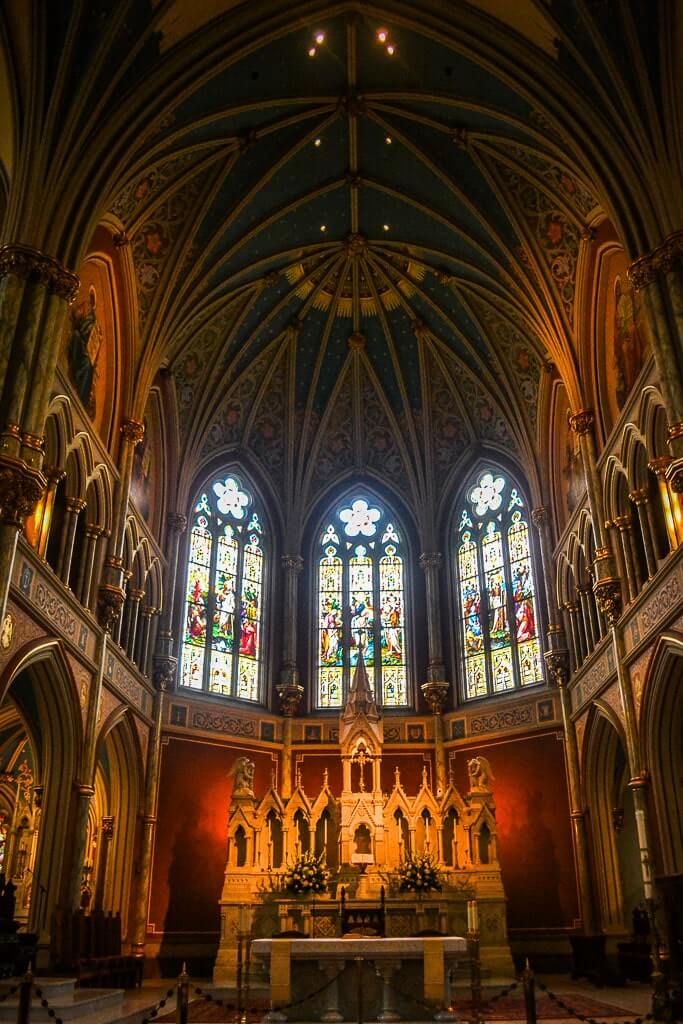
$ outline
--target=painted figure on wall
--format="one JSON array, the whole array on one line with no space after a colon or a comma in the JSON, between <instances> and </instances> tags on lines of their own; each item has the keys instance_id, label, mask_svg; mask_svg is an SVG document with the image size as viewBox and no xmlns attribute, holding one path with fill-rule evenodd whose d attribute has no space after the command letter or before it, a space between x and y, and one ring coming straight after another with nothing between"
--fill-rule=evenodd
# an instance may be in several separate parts
<instances>
[{"instance_id":1,"label":"painted figure on wall","mask_svg":"<svg viewBox=\"0 0 683 1024\"><path fill-rule=\"evenodd\" d=\"M568 407L566 412L567 426L564 463L562 473L564 479L567 508L569 515L574 511L585 486L582 458L578 436L573 430L570 424L571 413Z\"/></svg>"},{"instance_id":2,"label":"painted figure on wall","mask_svg":"<svg viewBox=\"0 0 683 1024\"><path fill-rule=\"evenodd\" d=\"M71 313L72 330L69 338L67 352L70 375L79 397L90 417L94 419L97 413L95 384L98 376L98 362L103 341L103 333L97 317L97 295L95 287L91 285L86 299L76 304Z\"/></svg>"},{"instance_id":3,"label":"painted figure on wall","mask_svg":"<svg viewBox=\"0 0 683 1024\"><path fill-rule=\"evenodd\" d=\"M142 439L136 446L134 451L133 472L131 487L132 496L140 512L147 521L149 521L150 509L150 481L152 458L152 442L150 435L148 418L144 417L144 434Z\"/></svg>"},{"instance_id":4,"label":"painted figure on wall","mask_svg":"<svg viewBox=\"0 0 683 1024\"><path fill-rule=\"evenodd\" d=\"M618 407L622 409L642 367L644 347L638 323L637 295L621 277L617 276L615 283L614 340L614 350L615 390Z\"/></svg>"}]
</instances>

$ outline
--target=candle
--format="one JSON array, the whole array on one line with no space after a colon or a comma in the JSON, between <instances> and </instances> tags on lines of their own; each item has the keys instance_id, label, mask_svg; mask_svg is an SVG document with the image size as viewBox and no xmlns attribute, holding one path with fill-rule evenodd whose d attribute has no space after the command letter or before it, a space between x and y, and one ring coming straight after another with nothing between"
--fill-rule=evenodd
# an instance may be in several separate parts
<instances>
[{"instance_id":1,"label":"candle","mask_svg":"<svg viewBox=\"0 0 683 1024\"><path fill-rule=\"evenodd\" d=\"M323 845L325 852L327 847L328 829L328 821L327 816L324 816L323 821Z\"/></svg>"},{"instance_id":2,"label":"candle","mask_svg":"<svg viewBox=\"0 0 683 1024\"><path fill-rule=\"evenodd\" d=\"M471 900L472 919L471 932L478 932L479 928L478 912L478 908L476 900Z\"/></svg>"}]
</instances>

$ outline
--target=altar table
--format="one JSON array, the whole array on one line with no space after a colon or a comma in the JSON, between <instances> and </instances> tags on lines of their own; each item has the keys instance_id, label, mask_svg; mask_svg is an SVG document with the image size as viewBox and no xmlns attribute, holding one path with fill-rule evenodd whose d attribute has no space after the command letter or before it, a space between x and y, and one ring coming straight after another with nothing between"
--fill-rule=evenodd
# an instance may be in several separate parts
<instances>
[{"instance_id":1,"label":"altar table","mask_svg":"<svg viewBox=\"0 0 683 1024\"><path fill-rule=\"evenodd\" d=\"M422 960L424 965L424 1000L438 1005L435 1020L453 1020L453 1015L448 1010L450 1003L449 972L459 957L467 952L467 941L461 937L398 937L386 938L365 936L352 938L254 939L251 948L252 956L263 962L270 976L271 1004L276 1012L270 1015L271 1020L285 1020L284 1014L276 1011L278 1007L286 1007L292 1001L291 984L291 961L316 961L322 974L331 983L325 993L325 1008L319 1019L327 1024L336 1024L343 1020L339 1007L338 987L335 980L347 961L372 961L382 981L382 1007L377 1019L382 1024L391 1024L400 1018L394 1007L391 977L405 961Z\"/></svg>"}]
</instances>

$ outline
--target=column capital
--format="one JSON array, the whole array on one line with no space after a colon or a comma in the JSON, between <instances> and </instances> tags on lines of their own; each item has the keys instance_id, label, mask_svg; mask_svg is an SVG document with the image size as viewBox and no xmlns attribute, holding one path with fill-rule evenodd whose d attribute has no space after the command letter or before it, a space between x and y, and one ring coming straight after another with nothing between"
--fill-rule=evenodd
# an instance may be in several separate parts
<instances>
[{"instance_id":1,"label":"column capital","mask_svg":"<svg viewBox=\"0 0 683 1024\"><path fill-rule=\"evenodd\" d=\"M442 553L437 551L435 552L422 552L419 557L419 565L425 572L429 569L439 569L442 561Z\"/></svg>"},{"instance_id":2,"label":"column capital","mask_svg":"<svg viewBox=\"0 0 683 1024\"><path fill-rule=\"evenodd\" d=\"M115 820L114 816L103 816L101 820L101 830L103 839L112 840L114 833L114 826Z\"/></svg>"},{"instance_id":3,"label":"column capital","mask_svg":"<svg viewBox=\"0 0 683 1024\"><path fill-rule=\"evenodd\" d=\"M548 522L548 510L546 506L538 506L531 511L531 519L534 526L540 531Z\"/></svg>"},{"instance_id":4,"label":"column capital","mask_svg":"<svg viewBox=\"0 0 683 1024\"><path fill-rule=\"evenodd\" d=\"M649 253L643 255L631 263L627 271L627 276L636 291L640 290L653 282L657 277L683 267L683 229L671 234L658 246Z\"/></svg>"},{"instance_id":5,"label":"column capital","mask_svg":"<svg viewBox=\"0 0 683 1024\"><path fill-rule=\"evenodd\" d=\"M669 466L673 461L670 455L662 455L648 461L648 469L660 478L664 477Z\"/></svg>"},{"instance_id":6,"label":"column capital","mask_svg":"<svg viewBox=\"0 0 683 1024\"><path fill-rule=\"evenodd\" d=\"M28 467L24 461L7 455L0 454L0 522L11 525L19 529L23 526L24 521L33 511L36 505L43 495L47 482L41 471Z\"/></svg>"},{"instance_id":7,"label":"column capital","mask_svg":"<svg viewBox=\"0 0 683 1024\"><path fill-rule=\"evenodd\" d=\"M67 497L65 502L67 511L74 513L80 513L85 508L87 503L84 499L77 497Z\"/></svg>"},{"instance_id":8,"label":"column capital","mask_svg":"<svg viewBox=\"0 0 683 1024\"><path fill-rule=\"evenodd\" d=\"M132 601L136 602L140 602L145 595L145 590L138 588L129 588L128 593L128 598Z\"/></svg>"},{"instance_id":9,"label":"column capital","mask_svg":"<svg viewBox=\"0 0 683 1024\"><path fill-rule=\"evenodd\" d=\"M631 527L632 521L631 515L628 512L614 517L613 522L620 532L625 532Z\"/></svg>"},{"instance_id":10,"label":"column capital","mask_svg":"<svg viewBox=\"0 0 683 1024\"><path fill-rule=\"evenodd\" d=\"M96 524L88 524L85 529L85 535L90 539L98 539L106 533L105 528Z\"/></svg>"},{"instance_id":11,"label":"column capital","mask_svg":"<svg viewBox=\"0 0 683 1024\"><path fill-rule=\"evenodd\" d=\"M548 650L544 655L547 671L553 683L559 688L565 687L569 680L569 653L567 649Z\"/></svg>"},{"instance_id":12,"label":"column capital","mask_svg":"<svg viewBox=\"0 0 683 1024\"><path fill-rule=\"evenodd\" d=\"M66 268L55 259L30 246L16 243L2 246L0 250L0 278L10 274L23 279L41 282L47 289L70 303L74 300L80 284L78 276Z\"/></svg>"},{"instance_id":13,"label":"column capital","mask_svg":"<svg viewBox=\"0 0 683 1024\"><path fill-rule=\"evenodd\" d=\"M177 659L172 656L163 656L155 655L153 659L153 664L152 677L155 688L161 692L172 689L175 685L178 665Z\"/></svg>"},{"instance_id":14,"label":"column capital","mask_svg":"<svg viewBox=\"0 0 683 1024\"><path fill-rule=\"evenodd\" d=\"M578 411L574 414L570 416L569 421L572 430L579 436L588 434L592 429L594 422L594 414L592 410L588 409Z\"/></svg>"},{"instance_id":15,"label":"column capital","mask_svg":"<svg viewBox=\"0 0 683 1024\"><path fill-rule=\"evenodd\" d=\"M618 577L599 578L594 585L594 592L599 609L605 616L610 627L614 626L620 617L622 609L621 582Z\"/></svg>"},{"instance_id":16,"label":"column capital","mask_svg":"<svg viewBox=\"0 0 683 1024\"><path fill-rule=\"evenodd\" d=\"M294 717L298 709L300 703L304 695L304 687L299 684L289 682L279 684L276 688L280 701L281 714L288 718Z\"/></svg>"},{"instance_id":17,"label":"column capital","mask_svg":"<svg viewBox=\"0 0 683 1024\"><path fill-rule=\"evenodd\" d=\"M133 445L137 445L143 439L145 430L144 423L134 419L130 418L123 421L120 431L125 441Z\"/></svg>"},{"instance_id":18,"label":"column capital","mask_svg":"<svg viewBox=\"0 0 683 1024\"><path fill-rule=\"evenodd\" d=\"M648 487L640 487L629 492L629 499L634 502L637 506L647 504L650 498Z\"/></svg>"},{"instance_id":19,"label":"column capital","mask_svg":"<svg viewBox=\"0 0 683 1024\"><path fill-rule=\"evenodd\" d=\"M125 600L125 594L122 588L112 584L105 583L100 586L98 596L98 617L106 633L111 633L120 616L121 610Z\"/></svg>"},{"instance_id":20,"label":"column capital","mask_svg":"<svg viewBox=\"0 0 683 1024\"><path fill-rule=\"evenodd\" d=\"M433 715L441 715L444 710L449 690L449 683L443 679L439 681L430 681L421 685L421 690L430 709Z\"/></svg>"},{"instance_id":21,"label":"column capital","mask_svg":"<svg viewBox=\"0 0 683 1024\"><path fill-rule=\"evenodd\" d=\"M298 554L283 554L281 557L281 565L285 571L298 575L302 572L304 565L304 560L302 556Z\"/></svg>"},{"instance_id":22,"label":"column capital","mask_svg":"<svg viewBox=\"0 0 683 1024\"><path fill-rule=\"evenodd\" d=\"M187 516L181 513L175 512L170 512L167 516L167 525L171 531L177 534L182 534L186 530L188 523Z\"/></svg>"}]
</instances>

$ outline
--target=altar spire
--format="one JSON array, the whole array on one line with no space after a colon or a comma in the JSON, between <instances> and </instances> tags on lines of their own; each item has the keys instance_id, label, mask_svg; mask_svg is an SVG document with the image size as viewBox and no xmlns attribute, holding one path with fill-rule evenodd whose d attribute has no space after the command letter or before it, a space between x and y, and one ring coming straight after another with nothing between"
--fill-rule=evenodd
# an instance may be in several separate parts
<instances>
[{"instance_id":1,"label":"altar spire","mask_svg":"<svg viewBox=\"0 0 683 1024\"><path fill-rule=\"evenodd\" d=\"M359 643L358 650L358 658L354 672L346 706L341 719L346 722L357 718L362 714L370 721L379 721L381 716L371 687L364 660L363 645Z\"/></svg>"}]
</instances>

